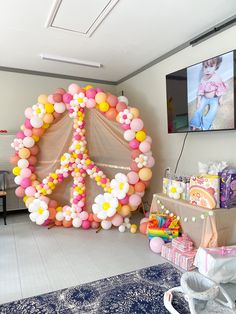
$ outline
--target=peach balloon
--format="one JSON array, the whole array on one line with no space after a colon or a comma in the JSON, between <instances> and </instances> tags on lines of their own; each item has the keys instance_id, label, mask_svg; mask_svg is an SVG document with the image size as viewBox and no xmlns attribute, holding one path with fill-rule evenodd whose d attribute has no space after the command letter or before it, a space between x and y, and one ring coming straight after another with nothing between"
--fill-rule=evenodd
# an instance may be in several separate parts
<instances>
[{"instance_id":1,"label":"peach balloon","mask_svg":"<svg viewBox=\"0 0 236 314\"><path fill-rule=\"evenodd\" d=\"M16 165L20 159L18 155L14 155L10 157L10 160L11 164Z\"/></svg>"},{"instance_id":2,"label":"peach balloon","mask_svg":"<svg viewBox=\"0 0 236 314\"><path fill-rule=\"evenodd\" d=\"M94 229L98 229L100 225L100 223L95 221L92 221L91 224L91 228Z\"/></svg>"},{"instance_id":3,"label":"peach balloon","mask_svg":"<svg viewBox=\"0 0 236 314\"><path fill-rule=\"evenodd\" d=\"M110 108L105 114L106 117L110 120L114 120L116 117L118 113L117 112L115 108Z\"/></svg>"},{"instance_id":4,"label":"peach balloon","mask_svg":"<svg viewBox=\"0 0 236 314\"><path fill-rule=\"evenodd\" d=\"M32 131L33 135L37 135L36 136L40 137L44 134L45 130L46 129L40 128L33 128Z\"/></svg>"},{"instance_id":5,"label":"peach balloon","mask_svg":"<svg viewBox=\"0 0 236 314\"><path fill-rule=\"evenodd\" d=\"M139 116L139 110L136 108L133 107L131 108L130 109L131 114L132 112L133 118L138 118Z\"/></svg>"},{"instance_id":6,"label":"peach balloon","mask_svg":"<svg viewBox=\"0 0 236 314\"><path fill-rule=\"evenodd\" d=\"M47 112L44 116L43 120L45 123L49 123L49 124L53 122L54 118L54 116L52 114L48 113Z\"/></svg>"},{"instance_id":7,"label":"peach balloon","mask_svg":"<svg viewBox=\"0 0 236 314\"><path fill-rule=\"evenodd\" d=\"M62 221L57 221L56 219L55 224L57 226L62 226L63 222L62 224Z\"/></svg>"},{"instance_id":8,"label":"peach balloon","mask_svg":"<svg viewBox=\"0 0 236 314\"><path fill-rule=\"evenodd\" d=\"M63 222L63 226L67 228L73 227L72 226L72 220L68 221L64 219Z\"/></svg>"},{"instance_id":9,"label":"peach balloon","mask_svg":"<svg viewBox=\"0 0 236 314\"><path fill-rule=\"evenodd\" d=\"M89 213L88 219L91 223L93 220L94 222L93 213Z\"/></svg>"},{"instance_id":10,"label":"peach balloon","mask_svg":"<svg viewBox=\"0 0 236 314\"><path fill-rule=\"evenodd\" d=\"M48 218L52 220L55 219L56 214L57 212L55 208L50 208L48 209L49 213L49 217Z\"/></svg>"},{"instance_id":11,"label":"peach balloon","mask_svg":"<svg viewBox=\"0 0 236 314\"><path fill-rule=\"evenodd\" d=\"M130 207L128 205L124 205L124 207L123 205L119 211L119 214L124 217L129 216L131 211Z\"/></svg>"},{"instance_id":12,"label":"peach balloon","mask_svg":"<svg viewBox=\"0 0 236 314\"><path fill-rule=\"evenodd\" d=\"M95 99L96 103L101 104L99 103L106 102L107 96L105 93L101 92L100 92L96 94Z\"/></svg>"},{"instance_id":13,"label":"peach balloon","mask_svg":"<svg viewBox=\"0 0 236 314\"><path fill-rule=\"evenodd\" d=\"M37 177L36 176L35 174L31 174L30 179L31 181L35 181Z\"/></svg>"},{"instance_id":14,"label":"peach balloon","mask_svg":"<svg viewBox=\"0 0 236 314\"><path fill-rule=\"evenodd\" d=\"M134 188L136 192L143 192L145 190L146 186L142 181L140 181L136 183Z\"/></svg>"},{"instance_id":15,"label":"peach balloon","mask_svg":"<svg viewBox=\"0 0 236 314\"><path fill-rule=\"evenodd\" d=\"M127 105L123 102L118 102L116 106L116 110L119 112L124 111L127 107Z\"/></svg>"},{"instance_id":16,"label":"peach balloon","mask_svg":"<svg viewBox=\"0 0 236 314\"><path fill-rule=\"evenodd\" d=\"M140 233L144 234L145 236L147 232L147 228L148 222L143 222L145 223L140 224L139 229Z\"/></svg>"},{"instance_id":17,"label":"peach balloon","mask_svg":"<svg viewBox=\"0 0 236 314\"><path fill-rule=\"evenodd\" d=\"M48 102L48 96L46 95L40 95L38 98L38 103L45 104Z\"/></svg>"},{"instance_id":18,"label":"peach balloon","mask_svg":"<svg viewBox=\"0 0 236 314\"><path fill-rule=\"evenodd\" d=\"M36 155L39 153L39 147L36 145L35 145L31 148L30 149L31 154L35 156Z\"/></svg>"},{"instance_id":19,"label":"peach balloon","mask_svg":"<svg viewBox=\"0 0 236 314\"><path fill-rule=\"evenodd\" d=\"M129 188L128 195L131 195L135 192L134 187L135 186L129 185Z\"/></svg>"},{"instance_id":20,"label":"peach balloon","mask_svg":"<svg viewBox=\"0 0 236 314\"><path fill-rule=\"evenodd\" d=\"M30 155L30 150L26 148L21 148L19 151L19 157L23 159L27 159Z\"/></svg>"},{"instance_id":21,"label":"peach balloon","mask_svg":"<svg viewBox=\"0 0 236 314\"><path fill-rule=\"evenodd\" d=\"M139 174L140 180L145 181L149 181L152 177L152 173L151 169L147 168L141 168L143 169L139 170Z\"/></svg>"},{"instance_id":22,"label":"peach balloon","mask_svg":"<svg viewBox=\"0 0 236 314\"><path fill-rule=\"evenodd\" d=\"M101 222L102 220L98 218L94 213L93 216L93 220L96 222Z\"/></svg>"},{"instance_id":23,"label":"peach balloon","mask_svg":"<svg viewBox=\"0 0 236 314\"><path fill-rule=\"evenodd\" d=\"M48 206L51 208L57 208L58 206L58 202L54 200L49 200L49 202Z\"/></svg>"}]
</instances>

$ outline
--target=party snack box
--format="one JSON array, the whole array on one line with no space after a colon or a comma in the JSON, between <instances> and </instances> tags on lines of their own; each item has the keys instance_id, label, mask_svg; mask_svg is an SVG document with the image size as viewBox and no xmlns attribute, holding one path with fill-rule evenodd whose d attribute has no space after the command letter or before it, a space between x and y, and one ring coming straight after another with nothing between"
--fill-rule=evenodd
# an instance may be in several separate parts
<instances>
[{"instance_id":1,"label":"party snack box","mask_svg":"<svg viewBox=\"0 0 236 314\"><path fill-rule=\"evenodd\" d=\"M231 168L227 167L220 174L220 207L223 208L230 208L236 205L236 169Z\"/></svg>"},{"instance_id":2,"label":"party snack box","mask_svg":"<svg viewBox=\"0 0 236 314\"><path fill-rule=\"evenodd\" d=\"M219 208L219 186L220 180L218 175L204 175L200 176L192 176L190 179L190 203L194 205L200 206L211 209L215 208Z\"/></svg>"},{"instance_id":3,"label":"party snack box","mask_svg":"<svg viewBox=\"0 0 236 314\"><path fill-rule=\"evenodd\" d=\"M172 243L167 243L162 246L161 256L165 258L173 263L178 266L188 271L192 270L196 267L193 264L197 250L195 249L191 250L193 251L186 252L182 252L172 246Z\"/></svg>"}]
</instances>

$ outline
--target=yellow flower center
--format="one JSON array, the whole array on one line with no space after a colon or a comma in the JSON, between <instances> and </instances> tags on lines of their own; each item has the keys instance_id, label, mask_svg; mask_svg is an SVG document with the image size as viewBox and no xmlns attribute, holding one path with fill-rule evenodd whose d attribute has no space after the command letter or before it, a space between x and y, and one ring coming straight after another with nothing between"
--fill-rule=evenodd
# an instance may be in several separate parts
<instances>
[{"instance_id":1,"label":"yellow flower center","mask_svg":"<svg viewBox=\"0 0 236 314\"><path fill-rule=\"evenodd\" d=\"M176 187L171 187L170 189L171 193L176 193L177 191Z\"/></svg>"},{"instance_id":2,"label":"yellow flower center","mask_svg":"<svg viewBox=\"0 0 236 314\"><path fill-rule=\"evenodd\" d=\"M37 212L39 213L37 214L41 214L39 215L43 214L44 210L40 207L41 208L38 208Z\"/></svg>"},{"instance_id":3,"label":"yellow flower center","mask_svg":"<svg viewBox=\"0 0 236 314\"><path fill-rule=\"evenodd\" d=\"M79 103L83 103L83 98L79 98L77 99Z\"/></svg>"},{"instance_id":4,"label":"yellow flower center","mask_svg":"<svg viewBox=\"0 0 236 314\"><path fill-rule=\"evenodd\" d=\"M124 183L120 183L119 185L119 189L122 190L124 186Z\"/></svg>"},{"instance_id":5,"label":"yellow flower center","mask_svg":"<svg viewBox=\"0 0 236 314\"><path fill-rule=\"evenodd\" d=\"M71 213L70 210L67 210L66 212L66 216L70 216Z\"/></svg>"},{"instance_id":6,"label":"yellow flower center","mask_svg":"<svg viewBox=\"0 0 236 314\"><path fill-rule=\"evenodd\" d=\"M108 202L104 202L102 206L103 210L108 210L110 208L110 204Z\"/></svg>"},{"instance_id":7,"label":"yellow flower center","mask_svg":"<svg viewBox=\"0 0 236 314\"><path fill-rule=\"evenodd\" d=\"M40 114L41 113L41 109L39 108L37 108L36 111L36 113Z\"/></svg>"}]
</instances>

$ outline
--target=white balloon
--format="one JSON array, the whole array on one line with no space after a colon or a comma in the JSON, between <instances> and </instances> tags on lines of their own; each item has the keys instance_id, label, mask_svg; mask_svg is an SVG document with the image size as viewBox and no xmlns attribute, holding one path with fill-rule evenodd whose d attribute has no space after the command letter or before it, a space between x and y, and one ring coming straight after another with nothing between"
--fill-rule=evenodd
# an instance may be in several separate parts
<instances>
[{"instance_id":1,"label":"white balloon","mask_svg":"<svg viewBox=\"0 0 236 314\"><path fill-rule=\"evenodd\" d=\"M124 96L119 96L118 99L119 102L124 102L127 106L128 104L128 98Z\"/></svg>"},{"instance_id":2,"label":"white balloon","mask_svg":"<svg viewBox=\"0 0 236 314\"><path fill-rule=\"evenodd\" d=\"M23 144L26 148L30 148L34 146L35 142L33 138L31 137L25 137L23 140Z\"/></svg>"},{"instance_id":3,"label":"white balloon","mask_svg":"<svg viewBox=\"0 0 236 314\"><path fill-rule=\"evenodd\" d=\"M19 168L23 169L28 167L29 165L29 163L27 159L20 159L17 164Z\"/></svg>"},{"instance_id":4,"label":"white balloon","mask_svg":"<svg viewBox=\"0 0 236 314\"><path fill-rule=\"evenodd\" d=\"M61 102L62 103L55 103L54 106L55 112L59 113L63 113L66 109L66 108L65 104Z\"/></svg>"},{"instance_id":5,"label":"white balloon","mask_svg":"<svg viewBox=\"0 0 236 314\"><path fill-rule=\"evenodd\" d=\"M14 182L18 185L20 185L22 178L23 177L17 176L14 178Z\"/></svg>"},{"instance_id":6,"label":"white balloon","mask_svg":"<svg viewBox=\"0 0 236 314\"><path fill-rule=\"evenodd\" d=\"M103 220L101 223L101 227L106 230L110 229L112 225L112 222L110 221Z\"/></svg>"},{"instance_id":7,"label":"white balloon","mask_svg":"<svg viewBox=\"0 0 236 314\"><path fill-rule=\"evenodd\" d=\"M121 231L121 233L125 232L125 226L124 225L120 225L118 229L120 233Z\"/></svg>"},{"instance_id":8,"label":"white balloon","mask_svg":"<svg viewBox=\"0 0 236 314\"><path fill-rule=\"evenodd\" d=\"M62 221L64 219L63 212L57 212L56 217L56 218L58 221Z\"/></svg>"},{"instance_id":9,"label":"white balloon","mask_svg":"<svg viewBox=\"0 0 236 314\"><path fill-rule=\"evenodd\" d=\"M81 226L82 222L81 218L77 217L73 219L72 223L73 227L78 228Z\"/></svg>"},{"instance_id":10,"label":"white balloon","mask_svg":"<svg viewBox=\"0 0 236 314\"><path fill-rule=\"evenodd\" d=\"M37 116L33 116L30 120L31 125L35 128L40 128L43 124L43 120Z\"/></svg>"},{"instance_id":11,"label":"white balloon","mask_svg":"<svg viewBox=\"0 0 236 314\"><path fill-rule=\"evenodd\" d=\"M132 130L126 130L123 135L125 140L128 141L130 141L134 139L135 137L135 132Z\"/></svg>"}]
</instances>

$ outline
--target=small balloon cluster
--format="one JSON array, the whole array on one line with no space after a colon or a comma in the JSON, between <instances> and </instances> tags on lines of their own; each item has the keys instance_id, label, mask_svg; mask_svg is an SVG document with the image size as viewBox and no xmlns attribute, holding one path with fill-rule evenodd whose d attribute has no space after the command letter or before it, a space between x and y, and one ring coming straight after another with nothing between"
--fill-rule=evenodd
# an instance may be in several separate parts
<instances>
[{"instance_id":1,"label":"small balloon cluster","mask_svg":"<svg viewBox=\"0 0 236 314\"><path fill-rule=\"evenodd\" d=\"M30 212L30 219L40 225L52 223L66 227L73 226L77 228L81 227L85 229L102 227L104 229L110 229L112 225L118 227L124 223L124 217L130 216L131 212L137 209L141 202L141 198L152 176L151 168L154 164L154 159L151 152L151 138L147 135L142 121L139 117L139 109L129 107L127 98L123 96L117 97L92 86L80 87L76 84L71 84L66 92L62 87L58 89L51 95L39 95L37 104L25 110L25 121L13 142L12 146L15 150L15 154L12 158L12 162L16 165L13 169L15 176L15 183L20 186L16 189L16 196L22 197ZM129 144L132 154L131 170L127 175L119 173L110 181L99 167L95 165L88 155L87 144L85 135L86 131L85 124L85 109L96 108L110 120L114 120L120 123L123 130L125 139ZM73 120L73 140L68 152L61 156L59 169L51 173L39 183L36 172L37 156L39 149L37 143L51 124L63 114L67 109L70 116ZM73 176L73 189L70 205L59 206L57 201L49 198L58 183L62 182L69 176ZM85 188L85 178L88 174L96 182L98 186L102 187L105 193L96 196L92 209L93 213L88 213L85 208L86 193Z\"/></svg>"}]
</instances>

